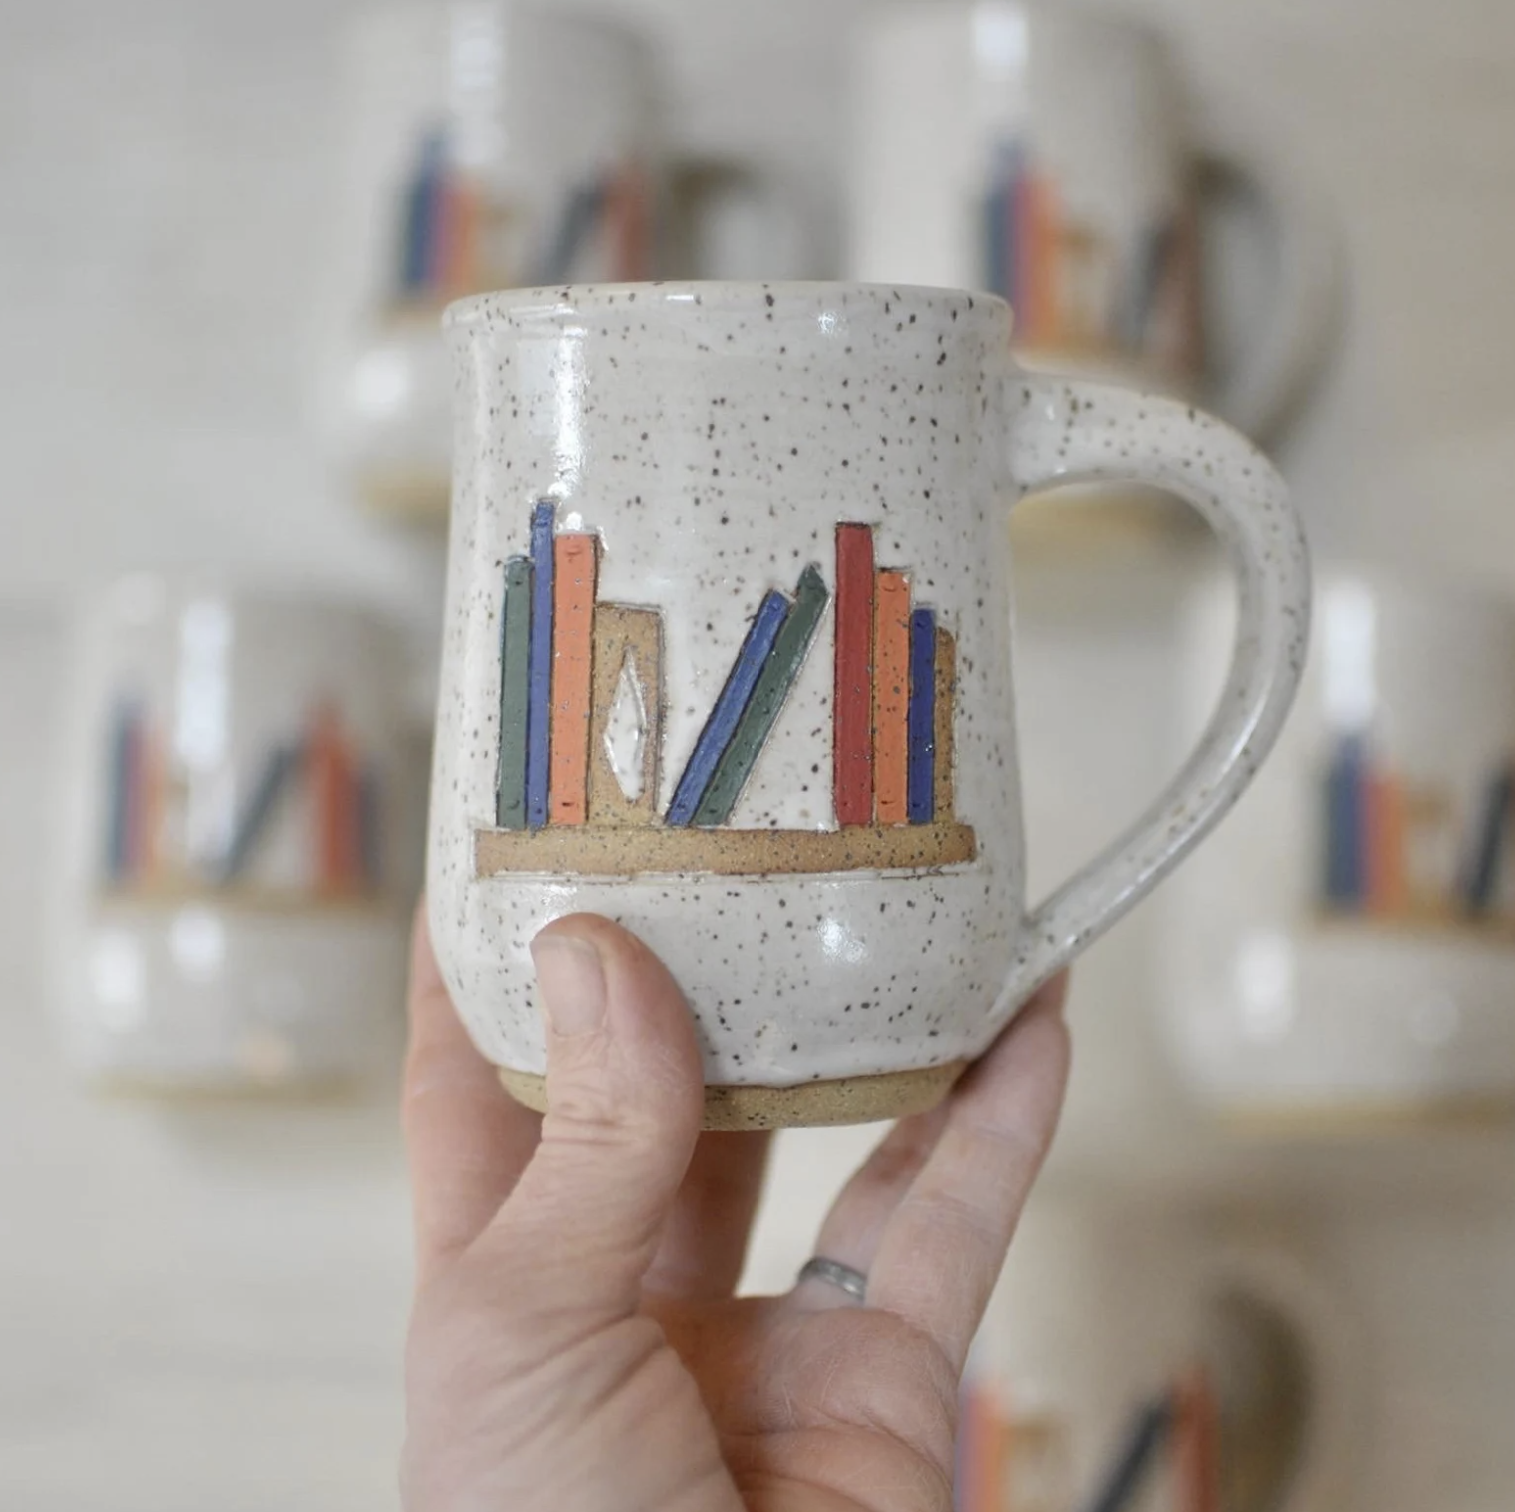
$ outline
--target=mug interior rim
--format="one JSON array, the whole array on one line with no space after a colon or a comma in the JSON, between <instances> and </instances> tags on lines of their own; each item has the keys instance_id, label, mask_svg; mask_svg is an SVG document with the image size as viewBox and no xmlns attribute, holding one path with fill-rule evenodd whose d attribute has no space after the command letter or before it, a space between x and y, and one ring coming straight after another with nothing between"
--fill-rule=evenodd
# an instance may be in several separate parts
<instances>
[{"instance_id":1,"label":"mug interior rim","mask_svg":"<svg viewBox=\"0 0 1515 1512\"><path fill-rule=\"evenodd\" d=\"M808 314L818 302L847 295L883 295L908 307L944 312L967 303L971 309L1011 316L1009 302L992 292L942 285L843 280L659 280L642 282L566 284L515 288L479 293L451 302L441 316L444 331L464 330L494 315L523 321L556 319L589 309L605 309L625 302L630 294L651 295L651 306L705 305L723 309L761 305L768 299L791 306L803 306Z\"/></svg>"}]
</instances>

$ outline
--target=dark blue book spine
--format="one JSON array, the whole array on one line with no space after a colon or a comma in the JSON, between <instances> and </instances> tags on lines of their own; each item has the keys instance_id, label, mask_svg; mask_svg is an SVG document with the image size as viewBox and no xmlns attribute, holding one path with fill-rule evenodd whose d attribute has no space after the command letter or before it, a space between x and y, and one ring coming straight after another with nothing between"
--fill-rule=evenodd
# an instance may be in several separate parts
<instances>
[{"instance_id":1,"label":"dark blue book spine","mask_svg":"<svg viewBox=\"0 0 1515 1512\"><path fill-rule=\"evenodd\" d=\"M402 293L417 294L428 288L439 228L439 215L445 168L445 143L440 133L432 133L423 141L415 176L407 194L401 282Z\"/></svg>"},{"instance_id":2,"label":"dark blue book spine","mask_svg":"<svg viewBox=\"0 0 1515 1512\"><path fill-rule=\"evenodd\" d=\"M983 203L983 246L985 287L1008 300L1012 298L1013 260L1007 245L1010 196L1000 172L996 170Z\"/></svg>"},{"instance_id":3,"label":"dark blue book spine","mask_svg":"<svg viewBox=\"0 0 1515 1512\"><path fill-rule=\"evenodd\" d=\"M907 720L908 756L907 783L907 811L910 824L927 824L934 819L935 765L935 677L936 619L934 611L928 608L917 608L912 612L910 648L910 685Z\"/></svg>"},{"instance_id":4,"label":"dark blue book spine","mask_svg":"<svg viewBox=\"0 0 1515 1512\"><path fill-rule=\"evenodd\" d=\"M1139 1412L1109 1472L1087 1507L1087 1512L1124 1512L1132 1506L1158 1451L1171 1431L1176 1413L1171 1397L1165 1396L1143 1407Z\"/></svg>"},{"instance_id":5,"label":"dark blue book spine","mask_svg":"<svg viewBox=\"0 0 1515 1512\"><path fill-rule=\"evenodd\" d=\"M106 861L108 878L116 883L125 880L130 870L131 815L137 733L139 718L137 711L130 705L122 705L116 712L110 740L110 750Z\"/></svg>"},{"instance_id":6,"label":"dark blue book spine","mask_svg":"<svg viewBox=\"0 0 1515 1512\"><path fill-rule=\"evenodd\" d=\"M529 656L529 696L527 726L527 827L533 829L544 827L548 821L554 578L554 540L555 504L543 500L533 510L531 538L532 578L532 605Z\"/></svg>"},{"instance_id":7,"label":"dark blue book spine","mask_svg":"<svg viewBox=\"0 0 1515 1512\"><path fill-rule=\"evenodd\" d=\"M1136 275L1129 292L1125 336L1126 344L1134 350L1140 349L1146 342L1148 329L1162 289L1163 281L1177 242L1176 225L1169 219L1153 227L1147 234L1136 267Z\"/></svg>"},{"instance_id":8,"label":"dark blue book spine","mask_svg":"<svg viewBox=\"0 0 1515 1512\"><path fill-rule=\"evenodd\" d=\"M1484 914L1490 909L1500 880L1501 860L1515 786L1511 772L1507 767L1490 782L1485 795L1464 890L1466 906L1472 914Z\"/></svg>"},{"instance_id":9,"label":"dark blue book spine","mask_svg":"<svg viewBox=\"0 0 1515 1512\"><path fill-rule=\"evenodd\" d=\"M1347 909L1360 907L1366 899L1365 835L1365 756L1361 736L1343 737L1326 779L1326 870L1325 885L1326 902L1333 907Z\"/></svg>"},{"instance_id":10,"label":"dark blue book spine","mask_svg":"<svg viewBox=\"0 0 1515 1512\"><path fill-rule=\"evenodd\" d=\"M220 870L219 880L224 884L233 881L243 872L260 837L267 826L281 791L301 761L303 752L300 746L280 746L271 753L238 821Z\"/></svg>"},{"instance_id":11,"label":"dark blue book spine","mask_svg":"<svg viewBox=\"0 0 1515 1512\"><path fill-rule=\"evenodd\" d=\"M687 826L692 822L710 782L748 705L763 667L789 609L786 596L773 589L763 599L731 671L677 786L665 820L671 826Z\"/></svg>"},{"instance_id":12,"label":"dark blue book spine","mask_svg":"<svg viewBox=\"0 0 1515 1512\"><path fill-rule=\"evenodd\" d=\"M608 196L608 184L594 183L581 186L573 191L565 207L545 257L533 280L538 286L569 281L585 244L600 217Z\"/></svg>"}]
</instances>

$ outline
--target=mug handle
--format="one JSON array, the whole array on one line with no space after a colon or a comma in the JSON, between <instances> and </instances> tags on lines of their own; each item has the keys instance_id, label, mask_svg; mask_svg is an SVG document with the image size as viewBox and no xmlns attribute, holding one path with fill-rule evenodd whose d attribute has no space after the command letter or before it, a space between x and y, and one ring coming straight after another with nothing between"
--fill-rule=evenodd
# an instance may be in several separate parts
<instances>
[{"instance_id":1,"label":"mug handle","mask_svg":"<svg viewBox=\"0 0 1515 1512\"><path fill-rule=\"evenodd\" d=\"M1183 403L1106 385L1015 372L1006 382L1010 402L1009 469L1018 496L1062 485L1116 482L1156 487L1192 504L1227 546L1239 578L1238 633L1231 666L1218 707L1188 763L1155 803L1130 829L1031 912L1024 923L1023 941L993 1015L996 1025L1150 891L1226 813L1246 787L1279 735L1302 673L1308 638L1311 597L1308 550L1301 523L1280 475L1250 442L1230 427Z\"/></svg>"},{"instance_id":2,"label":"mug handle","mask_svg":"<svg viewBox=\"0 0 1515 1512\"><path fill-rule=\"evenodd\" d=\"M1274 229L1278 272L1266 315L1248 335L1247 356L1218 378L1212 401L1217 412L1249 437L1265 442L1277 434L1297 410L1328 355L1337 332L1342 292L1342 258L1338 232L1333 218L1301 172L1264 146L1232 132L1202 149L1199 162L1202 183L1243 185L1264 209Z\"/></svg>"}]
</instances>

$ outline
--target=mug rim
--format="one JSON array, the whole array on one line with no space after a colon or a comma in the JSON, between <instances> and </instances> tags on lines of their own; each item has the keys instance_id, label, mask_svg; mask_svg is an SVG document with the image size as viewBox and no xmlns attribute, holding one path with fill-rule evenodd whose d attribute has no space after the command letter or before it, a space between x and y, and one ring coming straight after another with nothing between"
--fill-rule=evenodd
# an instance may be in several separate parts
<instances>
[{"instance_id":1,"label":"mug rim","mask_svg":"<svg viewBox=\"0 0 1515 1512\"><path fill-rule=\"evenodd\" d=\"M905 305L940 313L967 303L968 308L1013 320L1012 308L1006 300L988 291L941 285L848 280L657 280L640 282L567 284L523 287L483 292L451 302L442 312L441 322L444 332L463 331L497 315L518 323L547 321L587 309L605 309L627 301L628 297L652 293L652 305L698 305L727 310L759 303L766 298L810 305L848 295L886 296Z\"/></svg>"}]
</instances>

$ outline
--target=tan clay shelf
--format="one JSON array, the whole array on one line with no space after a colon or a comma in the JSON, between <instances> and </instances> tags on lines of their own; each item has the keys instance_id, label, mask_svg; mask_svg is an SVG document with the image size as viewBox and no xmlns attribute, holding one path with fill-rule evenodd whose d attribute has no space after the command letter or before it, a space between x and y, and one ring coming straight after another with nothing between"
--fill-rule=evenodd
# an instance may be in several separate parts
<instances>
[{"instance_id":1,"label":"tan clay shelf","mask_svg":"<svg viewBox=\"0 0 1515 1512\"><path fill-rule=\"evenodd\" d=\"M652 873L700 873L738 875L932 870L973 861L977 854L973 828L954 821L918 825L850 827L833 831L711 829L652 826L563 826L521 831L482 829L475 832L475 873L478 878L521 872L624 876Z\"/></svg>"},{"instance_id":2,"label":"tan clay shelf","mask_svg":"<svg viewBox=\"0 0 1515 1512\"><path fill-rule=\"evenodd\" d=\"M1515 919L1505 916L1474 918L1436 909L1426 908L1392 914L1379 914L1324 911L1315 918L1316 927L1330 933L1356 933L1412 939L1441 938L1474 941L1491 944L1515 945Z\"/></svg>"},{"instance_id":3,"label":"tan clay shelf","mask_svg":"<svg viewBox=\"0 0 1515 1512\"><path fill-rule=\"evenodd\" d=\"M195 882L168 881L106 888L97 897L103 907L120 909L202 907L247 913L288 916L326 914L380 916L394 912L391 900L368 893L321 893L303 889L242 886L217 887Z\"/></svg>"}]
</instances>

